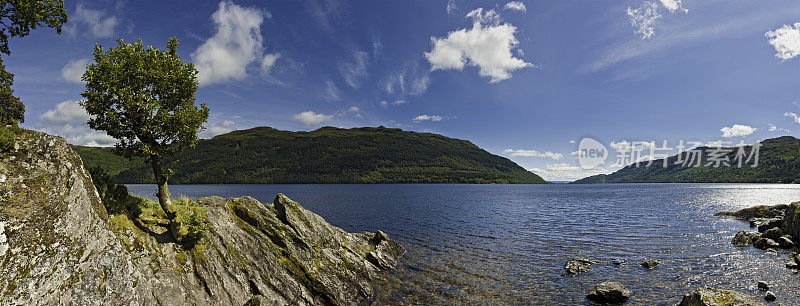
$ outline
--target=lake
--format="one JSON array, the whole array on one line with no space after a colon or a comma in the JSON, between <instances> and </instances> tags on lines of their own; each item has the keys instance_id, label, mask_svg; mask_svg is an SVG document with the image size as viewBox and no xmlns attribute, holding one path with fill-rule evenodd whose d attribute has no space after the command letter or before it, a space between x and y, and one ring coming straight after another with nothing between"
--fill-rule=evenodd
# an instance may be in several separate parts
<instances>
[{"instance_id":1,"label":"lake","mask_svg":"<svg viewBox=\"0 0 800 306\"><path fill-rule=\"evenodd\" d=\"M423 303L586 304L585 296L594 285L603 281L620 281L632 291L631 304L676 304L688 291L703 287L738 290L762 298L756 287L757 280L767 281L781 303L800 305L800 285L795 274L784 266L789 252L771 253L748 247L735 247L729 241L738 230L751 230L745 222L713 216L716 211L735 210L761 204L785 204L800 200L800 185L729 184L475 185L400 185L170 185L172 195L237 197L248 195L270 203L278 192L283 193L342 229L353 232L382 230L405 246L407 251L397 270L383 274L378 289L378 303ZM588 258L598 262L589 273L565 277L563 267L566 260L576 256ZM155 199L155 185L127 185L132 193ZM645 270L638 263L648 259L660 260L661 266L653 270ZM623 265L612 265L611 260L623 260Z\"/></svg>"}]
</instances>

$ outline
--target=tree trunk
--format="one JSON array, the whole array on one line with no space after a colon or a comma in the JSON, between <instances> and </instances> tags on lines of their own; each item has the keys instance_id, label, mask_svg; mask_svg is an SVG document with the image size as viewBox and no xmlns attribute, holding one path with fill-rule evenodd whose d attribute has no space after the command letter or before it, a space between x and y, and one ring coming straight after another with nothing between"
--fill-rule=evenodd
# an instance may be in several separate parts
<instances>
[{"instance_id":1,"label":"tree trunk","mask_svg":"<svg viewBox=\"0 0 800 306\"><path fill-rule=\"evenodd\" d=\"M151 157L151 162L156 182L158 186L157 196L161 207L170 221L174 220L177 215L176 211L172 205L171 198L167 183L168 176L167 171L159 157Z\"/></svg>"}]
</instances>

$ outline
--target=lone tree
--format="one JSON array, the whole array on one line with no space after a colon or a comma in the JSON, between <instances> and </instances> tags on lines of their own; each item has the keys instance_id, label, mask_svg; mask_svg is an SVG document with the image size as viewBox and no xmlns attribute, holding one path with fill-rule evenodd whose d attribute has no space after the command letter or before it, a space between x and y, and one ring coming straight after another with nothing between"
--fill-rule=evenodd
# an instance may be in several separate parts
<instances>
[{"instance_id":1,"label":"lone tree","mask_svg":"<svg viewBox=\"0 0 800 306\"><path fill-rule=\"evenodd\" d=\"M67 22L67 13L64 7L63 0L41 0L37 1L25 0L0 0L0 53L10 55L10 49L8 43L9 37L23 37L28 35L30 31L40 26L54 28L59 35L62 25ZM2 59L0 57L0 127L8 125L15 125L24 121L25 108L19 97L14 96L12 87L15 75L7 71Z\"/></svg>"},{"instance_id":2,"label":"lone tree","mask_svg":"<svg viewBox=\"0 0 800 306\"><path fill-rule=\"evenodd\" d=\"M145 157L152 166L158 189L157 195L161 206L171 223L171 230L176 239L180 240L180 225L177 221L177 213L171 202L167 181L171 171L165 164L164 159L194 145L198 139L197 133L202 130L210 112L206 104L195 105L195 93L198 87L197 72L193 64L182 62L177 52L178 39L169 38L166 51L149 46L145 48L140 40L129 45L119 38L116 47L105 50L98 43L93 50L94 63L90 64L82 77L86 87L81 96L86 99L80 103L92 117L88 123L91 128L103 131L118 140L114 152L128 158Z\"/></svg>"}]
</instances>

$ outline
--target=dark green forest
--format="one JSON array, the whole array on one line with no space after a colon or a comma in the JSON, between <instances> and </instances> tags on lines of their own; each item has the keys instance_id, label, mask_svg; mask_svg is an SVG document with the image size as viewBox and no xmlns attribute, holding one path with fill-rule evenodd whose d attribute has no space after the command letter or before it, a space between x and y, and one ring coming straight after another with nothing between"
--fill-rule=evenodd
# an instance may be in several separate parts
<instances>
[{"instance_id":1,"label":"dark green forest","mask_svg":"<svg viewBox=\"0 0 800 306\"><path fill-rule=\"evenodd\" d=\"M198 142L195 148L191 148L167 160L174 171L169 181L174 184L264 184L301 183L546 183L543 179L506 158L489 153L468 141L450 138L432 133L421 133L381 127L344 129L325 127L309 132L297 132L283 131L267 127L259 127L236 131ZM154 183L151 167L142 160L131 160L115 155L112 148L74 146L88 168L99 166L105 169L117 183Z\"/></svg>"},{"instance_id":2,"label":"dark green forest","mask_svg":"<svg viewBox=\"0 0 800 306\"><path fill-rule=\"evenodd\" d=\"M739 168L734 161L738 148L730 148L731 152L724 155L731 161L731 167L714 167L705 165L709 162L707 152L712 149L705 147L701 148L704 158L698 167L685 166L678 162L678 155L667 158L668 167L664 168L663 159L654 161L648 168L644 162L638 167L630 165L610 174L601 174L578 180L572 183L800 183L800 140L789 135L762 141L759 151L758 165L753 168L751 162ZM744 151L749 154L752 146L746 146Z\"/></svg>"}]
</instances>

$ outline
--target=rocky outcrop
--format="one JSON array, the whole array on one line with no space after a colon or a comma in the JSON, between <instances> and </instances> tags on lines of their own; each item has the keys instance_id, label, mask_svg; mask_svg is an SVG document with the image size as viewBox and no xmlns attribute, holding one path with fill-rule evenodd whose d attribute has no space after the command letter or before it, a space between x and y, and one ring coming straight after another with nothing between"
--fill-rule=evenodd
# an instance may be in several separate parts
<instances>
[{"instance_id":1,"label":"rocky outcrop","mask_svg":"<svg viewBox=\"0 0 800 306\"><path fill-rule=\"evenodd\" d=\"M782 229L785 234L790 235L794 237L800 237L800 202L790 204L785 213L782 224Z\"/></svg>"},{"instance_id":2,"label":"rocky outcrop","mask_svg":"<svg viewBox=\"0 0 800 306\"><path fill-rule=\"evenodd\" d=\"M626 302L630 298L631 292L625 286L617 282L603 282L594 287L587 296L588 300L598 303L607 304L609 303L618 304Z\"/></svg>"},{"instance_id":3,"label":"rocky outcrop","mask_svg":"<svg viewBox=\"0 0 800 306\"><path fill-rule=\"evenodd\" d=\"M784 204L771 206L765 205L760 205L743 209L736 211L724 211L716 213L715 215L720 216L727 216L732 217L743 220L750 220L759 218L764 219L780 218L783 217L785 209L789 206Z\"/></svg>"},{"instance_id":4,"label":"rocky outcrop","mask_svg":"<svg viewBox=\"0 0 800 306\"><path fill-rule=\"evenodd\" d=\"M684 296L682 300L678 305L681 306L753 306L764 305L755 298L739 292L729 290L709 289L699 289Z\"/></svg>"},{"instance_id":5,"label":"rocky outcrop","mask_svg":"<svg viewBox=\"0 0 800 306\"><path fill-rule=\"evenodd\" d=\"M108 215L80 159L63 139L32 131L26 131L17 136L17 150L0 161L0 289L3 293L0 304L44 305L59 304L90 305L193 305L294 304L368 304L373 294L372 281L380 271L395 266L404 249L384 233L348 233L327 223L320 217L279 193L273 204L263 204L250 197L224 199L213 197L197 200L208 221L208 233L202 241L189 249L174 242L168 233L139 228L125 215Z\"/></svg>"}]
</instances>

